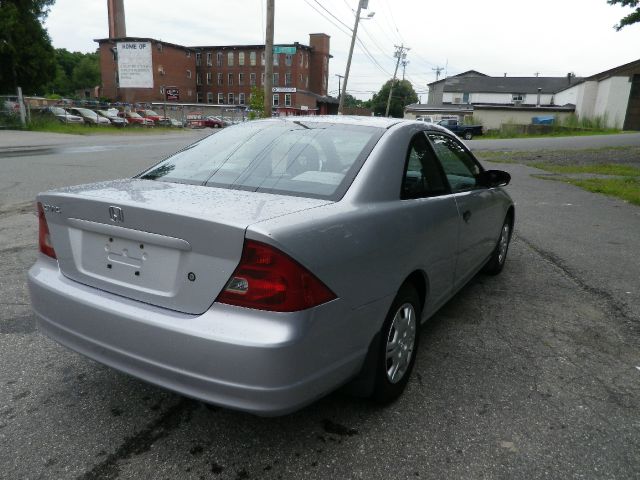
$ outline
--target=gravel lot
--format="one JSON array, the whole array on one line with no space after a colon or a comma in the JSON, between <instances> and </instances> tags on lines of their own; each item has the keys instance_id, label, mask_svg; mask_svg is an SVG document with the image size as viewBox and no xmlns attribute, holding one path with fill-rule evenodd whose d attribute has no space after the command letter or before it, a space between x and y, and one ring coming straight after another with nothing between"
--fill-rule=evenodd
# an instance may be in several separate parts
<instances>
[{"instance_id":1,"label":"gravel lot","mask_svg":"<svg viewBox=\"0 0 640 480\"><path fill-rule=\"evenodd\" d=\"M475 153L481 160L485 160L493 162L528 164L542 162L558 165L579 165L602 164L626 164L636 166L640 168L640 147L618 147L614 148L607 148L572 150L526 151L476 151Z\"/></svg>"}]
</instances>

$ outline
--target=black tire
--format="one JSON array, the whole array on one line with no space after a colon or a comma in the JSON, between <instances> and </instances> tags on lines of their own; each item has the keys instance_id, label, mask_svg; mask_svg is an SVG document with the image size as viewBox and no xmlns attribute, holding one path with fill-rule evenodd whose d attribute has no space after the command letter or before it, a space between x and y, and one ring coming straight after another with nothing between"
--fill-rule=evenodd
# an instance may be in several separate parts
<instances>
[{"instance_id":1,"label":"black tire","mask_svg":"<svg viewBox=\"0 0 640 480\"><path fill-rule=\"evenodd\" d=\"M490 275L496 275L500 273L504 267L512 234L512 224L511 217L507 216L501 228L499 237L495 248L490 258L484 267L483 272Z\"/></svg>"},{"instance_id":2,"label":"black tire","mask_svg":"<svg viewBox=\"0 0 640 480\"><path fill-rule=\"evenodd\" d=\"M393 402L401 395L407 384L414 366L419 343L419 329L421 309L421 304L419 296L415 288L410 284L405 284L401 288L391 306L380 333L379 354L375 367L375 380L372 398L376 402L384 405ZM397 342L397 346L393 349L398 355L391 354L391 344ZM398 321L404 324L408 328L397 328Z\"/></svg>"},{"instance_id":3,"label":"black tire","mask_svg":"<svg viewBox=\"0 0 640 480\"><path fill-rule=\"evenodd\" d=\"M463 137L466 140L471 140L473 137L473 133L469 130L468 130L464 132Z\"/></svg>"}]
</instances>

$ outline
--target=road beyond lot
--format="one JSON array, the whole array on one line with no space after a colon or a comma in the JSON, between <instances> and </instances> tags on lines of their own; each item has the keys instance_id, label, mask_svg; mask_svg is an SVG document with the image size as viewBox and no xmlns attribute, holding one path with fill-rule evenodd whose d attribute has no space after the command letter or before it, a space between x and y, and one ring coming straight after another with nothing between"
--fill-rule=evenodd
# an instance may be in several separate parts
<instances>
[{"instance_id":1,"label":"road beyond lot","mask_svg":"<svg viewBox=\"0 0 640 480\"><path fill-rule=\"evenodd\" d=\"M0 405L0 479L135 479L139 478L224 479L409 479L638 479L640 473L640 208L568 185L530 177L540 171L523 165L488 165L509 171L514 179L508 188L516 203L516 232L505 269L499 277L478 276L441 310L423 330L416 368L406 393L399 401L384 410L337 392L294 414L280 418L260 418L195 402L121 374L66 350L39 333L29 303L24 276L36 257L37 224L32 205L38 189L130 175L209 132L192 132L174 137L83 137L77 145L67 138L47 138L51 152L36 139L10 151L0 131Z\"/></svg>"}]
</instances>

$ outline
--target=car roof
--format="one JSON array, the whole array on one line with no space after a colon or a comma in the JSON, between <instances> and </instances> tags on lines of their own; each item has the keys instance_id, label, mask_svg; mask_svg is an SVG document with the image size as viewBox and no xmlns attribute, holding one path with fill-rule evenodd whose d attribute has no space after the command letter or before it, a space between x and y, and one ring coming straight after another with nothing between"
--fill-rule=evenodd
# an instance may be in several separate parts
<instances>
[{"instance_id":1,"label":"car roof","mask_svg":"<svg viewBox=\"0 0 640 480\"><path fill-rule=\"evenodd\" d=\"M309 116L294 116L274 117L271 119L264 119L259 121L276 122L280 121L285 122L298 122L325 123L335 125L356 125L388 129L394 126L417 124L424 129L437 131L448 132L445 128L433 123L427 123L420 121L387 117L358 116L338 115L313 115Z\"/></svg>"}]
</instances>

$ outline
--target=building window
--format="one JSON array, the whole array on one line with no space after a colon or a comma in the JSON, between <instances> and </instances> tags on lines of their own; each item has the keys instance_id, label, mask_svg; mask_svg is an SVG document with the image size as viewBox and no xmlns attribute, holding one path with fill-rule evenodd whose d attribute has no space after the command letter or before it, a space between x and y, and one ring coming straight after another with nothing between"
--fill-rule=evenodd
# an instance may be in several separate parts
<instances>
[{"instance_id":1,"label":"building window","mask_svg":"<svg viewBox=\"0 0 640 480\"><path fill-rule=\"evenodd\" d=\"M212 54L213 53L209 52L205 55L207 55L207 66L212 66Z\"/></svg>"},{"instance_id":2,"label":"building window","mask_svg":"<svg viewBox=\"0 0 640 480\"><path fill-rule=\"evenodd\" d=\"M187 50L186 53L186 57L189 58L191 57L191 51Z\"/></svg>"},{"instance_id":3,"label":"building window","mask_svg":"<svg viewBox=\"0 0 640 480\"><path fill-rule=\"evenodd\" d=\"M305 88L308 89L309 87L309 77L307 74L305 82Z\"/></svg>"},{"instance_id":4,"label":"building window","mask_svg":"<svg viewBox=\"0 0 640 480\"><path fill-rule=\"evenodd\" d=\"M302 85L304 81L303 74L299 74L299 85Z\"/></svg>"},{"instance_id":5,"label":"building window","mask_svg":"<svg viewBox=\"0 0 640 480\"><path fill-rule=\"evenodd\" d=\"M228 73L228 84L229 86L233 86L234 83L233 78L234 77L233 73Z\"/></svg>"},{"instance_id":6,"label":"building window","mask_svg":"<svg viewBox=\"0 0 640 480\"><path fill-rule=\"evenodd\" d=\"M274 94L273 97L273 106L279 106L279 94Z\"/></svg>"},{"instance_id":7,"label":"building window","mask_svg":"<svg viewBox=\"0 0 640 480\"><path fill-rule=\"evenodd\" d=\"M196 76L196 84L198 85L202 85L202 78L201 73L197 73Z\"/></svg>"},{"instance_id":8,"label":"building window","mask_svg":"<svg viewBox=\"0 0 640 480\"><path fill-rule=\"evenodd\" d=\"M264 85L265 83L265 74L263 71L261 74L261 85Z\"/></svg>"},{"instance_id":9,"label":"building window","mask_svg":"<svg viewBox=\"0 0 640 480\"><path fill-rule=\"evenodd\" d=\"M216 59L216 66L218 67L222 67L223 65L223 53L221 52L217 52Z\"/></svg>"},{"instance_id":10,"label":"building window","mask_svg":"<svg viewBox=\"0 0 640 480\"><path fill-rule=\"evenodd\" d=\"M279 66L279 54L275 53L273 55L273 65L275 66Z\"/></svg>"},{"instance_id":11,"label":"building window","mask_svg":"<svg viewBox=\"0 0 640 480\"><path fill-rule=\"evenodd\" d=\"M217 85L219 86L223 86L223 73L217 73Z\"/></svg>"},{"instance_id":12,"label":"building window","mask_svg":"<svg viewBox=\"0 0 640 480\"><path fill-rule=\"evenodd\" d=\"M239 103L240 105L244 105L245 103L245 93L239 93Z\"/></svg>"},{"instance_id":13,"label":"building window","mask_svg":"<svg viewBox=\"0 0 640 480\"><path fill-rule=\"evenodd\" d=\"M238 65L240 66L244 66L245 62L245 52L241 51L238 56Z\"/></svg>"},{"instance_id":14,"label":"building window","mask_svg":"<svg viewBox=\"0 0 640 480\"><path fill-rule=\"evenodd\" d=\"M524 94L520 93L515 93L513 94L512 95L512 102L523 102L524 100Z\"/></svg>"},{"instance_id":15,"label":"building window","mask_svg":"<svg viewBox=\"0 0 640 480\"><path fill-rule=\"evenodd\" d=\"M158 43L157 46L157 48L158 52L162 52L163 51L163 47L162 43Z\"/></svg>"},{"instance_id":16,"label":"building window","mask_svg":"<svg viewBox=\"0 0 640 480\"><path fill-rule=\"evenodd\" d=\"M206 77L206 81L207 85L211 85L212 83L212 74L211 72L207 72Z\"/></svg>"},{"instance_id":17,"label":"building window","mask_svg":"<svg viewBox=\"0 0 640 480\"><path fill-rule=\"evenodd\" d=\"M305 57L305 68L308 68L309 66L309 54L310 53L306 52Z\"/></svg>"},{"instance_id":18,"label":"building window","mask_svg":"<svg viewBox=\"0 0 640 480\"><path fill-rule=\"evenodd\" d=\"M228 104L232 105L233 103L234 105L234 93L228 93Z\"/></svg>"},{"instance_id":19,"label":"building window","mask_svg":"<svg viewBox=\"0 0 640 480\"><path fill-rule=\"evenodd\" d=\"M285 73L285 87L291 87L292 85L292 77L290 72L286 72L288 73Z\"/></svg>"},{"instance_id":20,"label":"building window","mask_svg":"<svg viewBox=\"0 0 640 480\"><path fill-rule=\"evenodd\" d=\"M256 53L257 52L254 51L250 52L250 66L256 66Z\"/></svg>"},{"instance_id":21,"label":"building window","mask_svg":"<svg viewBox=\"0 0 640 480\"><path fill-rule=\"evenodd\" d=\"M202 94L201 92L197 92L196 97L196 99L197 103L202 103Z\"/></svg>"},{"instance_id":22,"label":"building window","mask_svg":"<svg viewBox=\"0 0 640 480\"><path fill-rule=\"evenodd\" d=\"M285 64L286 66L290 66L292 65L292 61L293 55L288 54L286 55L285 56Z\"/></svg>"},{"instance_id":23,"label":"building window","mask_svg":"<svg viewBox=\"0 0 640 480\"><path fill-rule=\"evenodd\" d=\"M186 73L187 78L190 79L192 78L192 72L191 70L187 70Z\"/></svg>"},{"instance_id":24,"label":"building window","mask_svg":"<svg viewBox=\"0 0 640 480\"><path fill-rule=\"evenodd\" d=\"M301 51L299 53L299 60L300 58L299 65L301 67L303 67L304 63L304 53L305 52Z\"/></svg>"},{"instance_id":25,"label":"building window","mask_svg":"<svg viewBox=\"0 0 640 480\"><path fill-rule=\"evenodd\" d=\"M207 95L207 103L212 104L214 99L213 94L212 92L208 92Z\"/></svg>"},{"instance_id":26,"label":"building window","mask_svg":"<svg viewBox=\"0 0 640 480\"><path fill-rule=\"evenodd\" d=\"M256 73L250 73L250 86L256 86Z\"/></svg>"},{"instance_id":27,"label":"building window","mask_svg":"<svg viewBox=\"0 0 640 480\"><path fill-rule=\"evenodd\" d=\"M224 104L224 93L218 93L218 104Z\"/></svg>"},{"instance_id":28,"label":"building window","mask_svg":"<svg viewBox=\"0 0 640 480\"><path fill-rule=\"evenodd\" d=\"M188 90L187 93L187 95L190 99L193 95L193 91L192 90Z\"/></svg>"},{"instance_id":29,"label":"building window","mask_svg":"<svg viewBox=\"0 0 640 480\"><path fill-rule=\"evenodd\" d=\"M196 66L201 66L201 53L199 52L197 53L196 54Z\"/></svg>"},{"instance_id":30,"label":"building window","mask_svg":"<svg viewBox=\"0 0 640 480\"><path fill-rule=\"evenodd\" d=\"M291 107L291 94L285 94L284 97L284 101L285 107Z\"/></svg>"},{"instance_id":31,"label":"building window","mask_svg":"<svg viewBox=\"0 0 640 480\"><path fill-rule=\"evenodd\" d=\"M239 73L238 76L238 85L240 86L244 86L244 73Z\"/></svg>"},{"instance_id":32,"label":"building window","mask_svg":"<svg viewBox=\"0 0 640 480\"><path fill-rule=\"evenodd\" d=\"M227 55L227 66L231 67L234 66L234 53L233 51L229 51Z\"/></svg>"},{"instance_id":33,"label":"building window","mask_svg":"<svg viewBox=\"0 0 640 480\"><path fill-rule=\"evenodd\" d=\"M261 53L261 65L264 66L265 66L265 53L263 50Z\"/></svg>"},{"instance_id":34,"label":"building window","mask_svg":"<svg viewBox=\"0 0 640 480\"><path fill-rule=\"evenodd\" d=\"M272 85L275 86L279 86L279 73L274 73L273 76L273 81Z\"/></svg>"}]
</instances>

